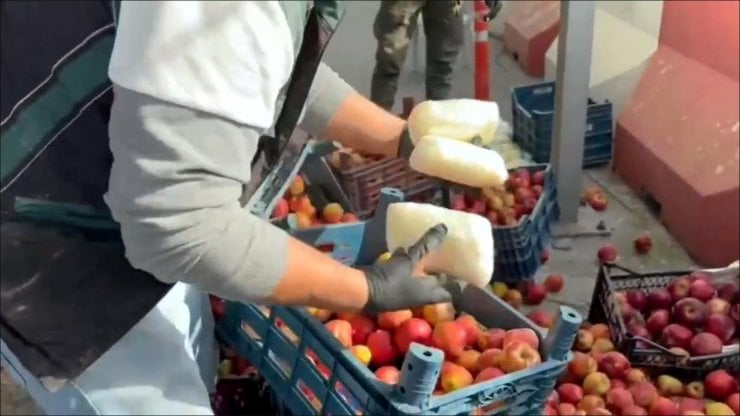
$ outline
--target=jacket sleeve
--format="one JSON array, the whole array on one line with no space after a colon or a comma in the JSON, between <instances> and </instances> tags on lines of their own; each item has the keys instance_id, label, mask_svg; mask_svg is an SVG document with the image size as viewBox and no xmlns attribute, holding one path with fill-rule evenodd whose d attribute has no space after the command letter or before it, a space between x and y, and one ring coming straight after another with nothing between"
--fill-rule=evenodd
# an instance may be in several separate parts
<instances>
[{"instance_id":1,"label":"jacket sleeve","mask_svg":"<svg viewBox=\"0 0 740 416\"><path fill-rule=\"evenodd\" d=\"M288 235L282 230L248 212L240 203L244 183L249 182L250 162L254 156L260 131L222 118L175 105L121 88L116 88L109 129L111 151L114 157L106 200L115 220L119 222L128 260L134 267L148 272L160 280L170 283L181 282L191 283L205 291L233 300L261 302L272 293L285 272Z\"/></svg>"},{"instance_id":2,"label":"jacket sleeve","mask_svg":"<svg viewBox=\"0 0 740 416\"><path fill-rule=\"evenodd\" d=\"M348 96L356 91L324 62L321 62L314 79L306 104L304 117L301 123L301 127L311 134L320 137L324 136L327 126L340 106Z\"/></svg>"}]
</instances>

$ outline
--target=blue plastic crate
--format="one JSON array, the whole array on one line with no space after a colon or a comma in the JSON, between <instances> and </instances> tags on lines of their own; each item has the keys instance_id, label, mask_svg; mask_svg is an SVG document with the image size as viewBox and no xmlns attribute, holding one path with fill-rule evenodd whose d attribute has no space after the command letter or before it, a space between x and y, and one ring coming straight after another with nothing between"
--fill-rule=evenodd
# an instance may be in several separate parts
<instances>
[{"instance_id":1,"label":"blue plastic crate","mask_svg":"<svg viewBox=\"0 0 740 416\"><path fill-rule=\"evenodd\" d=\"M554 107L555 87L555 82L547 82L512 88L511 94L512 104L514 140L521 148L532 156L533 160L539 163L548 163L550 159ZM612 104L607 101L602 104L597 104L590 98L587 111L586 132L584 145L583 166L587 167L608 163L612 157L613 125Z\"/></svg>"},{"instance_id":2,"label":"blue plastic crate","mask_svg":"<svg viewBox=\"0 0 740 416\"><path fill-rule=\"evenodd\" d=\"M522 217L517 225L492 227L495 247L495 263L493 280L513 283L532 278L541 264L541 255L550 240L552 224L559 218L560 213L557 201L557 191L554 173L550 164L536 164L515 169L526 169L532 172L545 170L545 184L542 194L531 214ZM450 201L449 199L444 204L449 207Z\"/></svg>"},{"instance_id":3,"label":"blue plastic crate","mask_svg":"<svg viewBox=\"0 0 740 416\"><path fill-rule=\"evenodd\" d=\"M540 338L543 363L535 367L439 396L432 396L443 359L442 351L414 343L404 359L400 384L392 387L381 382L329 333L320 322L301 309L278 307L271 308L233 302L226 302L226 316L216 325L220 336L254 365L272 388L280 403L293 414L404 414L456 415L482 411L487 414L506 414L513 415L536 414L541 411L557 377L566 367L575 333L581 322L581 316L571 308L561 307L558 320L549 332L539 327L491 293L468 285L463 292L461 310L472 315L485 326L507 329L524 327L534 329ZM402 200L403 196L399 190L384 189L375 217L362 223L361 228L330 225L304 241L315 246L330 244L336 247L360 247L356 250L332 252L332 256L348 262L347 256L354 255L353 264L369 264L385 251L385 215L388 204Z\"/></svg>"}]
</instances>

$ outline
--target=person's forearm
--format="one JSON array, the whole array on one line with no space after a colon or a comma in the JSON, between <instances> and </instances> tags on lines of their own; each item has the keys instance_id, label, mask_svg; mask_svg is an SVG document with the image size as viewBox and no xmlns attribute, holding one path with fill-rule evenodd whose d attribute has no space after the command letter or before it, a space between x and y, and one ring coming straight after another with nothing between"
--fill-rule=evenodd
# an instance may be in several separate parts
<instances>
[{"instance_id":1,"label":"person's forearm","mask_svg":"<svg viewBox=\"0 0 740 416\"><path fill-rule=\"evenodd\" d=\"M344 311L352 312L361 310L368 301L368 289L367 280L362 271L348 267L294 238L290 238L287 245L285 273L277 285L275 290L268 300L272 303L284 305L308 305L337 312Z\"/></svg>"},{"instance_id":2,"label":"person's forearm","mask_svg":"<svg viewBox=\"0 0 740 416\"><path fill-rule=\"evenodd\" d=\"M286 232L247 212L235 203L226 206L202 211L194 211L170 218L166 226L145 226L139 222L122 221L122 229L128 257L134 266L149 272L159 279L169 283L180 281L193 284L205 291L227 299L245 302L270 303L289 306L296 305L312 306L338 311L356 311L362 309L368 299L368 286L362 271L345 266L328 256L290 236ZM169 227L176 224L191 224L183 228Z\"/></svg>"},{"instance_id":3,"label":"person's forearm","mask_svg":"<svg viewBox=\"0 0 740 416\"><path fill-rule=\"evenodd\" d=\"M302 127L317 137L338 142L347 147L370 154L397 155L399 139L406 124L404 120L386 111L359 94L330 68L322 63L315 77L307 104L305 116L302 122Z\"/></svg>"},{"instance_id":4,"label":"person's forearm","mask_svg":"<svg viewBox=\"0 0 740 416\"><path fill-rule=\"evenodd\" d=\"M393 156L398 154L399 139L406 126L405 120L386 111L361 95L355 93L348 96L342 103L330 121L326 133L328 139L339 142L344 146L366 153Z\"/></svg>"}]
</instances>

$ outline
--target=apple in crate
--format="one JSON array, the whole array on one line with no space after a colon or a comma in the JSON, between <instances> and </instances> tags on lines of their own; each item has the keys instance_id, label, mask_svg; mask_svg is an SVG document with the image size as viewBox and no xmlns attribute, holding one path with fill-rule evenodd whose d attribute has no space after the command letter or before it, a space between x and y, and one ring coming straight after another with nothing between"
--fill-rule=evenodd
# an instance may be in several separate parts
<instances>
[{"instance_id":1,"label":"apple in crate","mask_svg":"<svg viewBox=\"0 0 740 416\"><path fill-rule=\"evenodd\" d=\"M392 364L398 356L398 353L392 339L390 332L383 330L376 330L369 335L366 343L371 352L371 364L375 366L386 366Z\"/></svg>"},{"instance_id":2,"label":"apple in crate","mask_svg":"<svg viewBox=\"0 0 740 416\"><path fill-rule=\"evenodd\" d=\"M394 339L396 347L401 354L405 354L408 350L411 343L416 342L425 345L430 345L432 340L432 328L429 323L422 319L412 317L401 324L394 332Z\"/></svg>"},{"instance_id":3,"label":"apple in crate","mask_svg":"<svg viewBox=\"0 0 740 416\"><path fill-rule=\"evenodd\" d=\"M524 341L516 340L504 346L502 360L500 364L500 368L507 373L511 373L531 367L541 363L541 358L539 352L528 343Z\"/></svg>"},{"instance_id":4,"label":"apple in crate","mask_svg":"<svg viewBox=\"0 0 740 416\"><path fill-rule=\"evenodd\" d=\"M390 366L382 366L375 371L375 376L381 381L387 384L394 385L399 383L400 377L400 371L396 367Z\"/></svg>"},{"instance_id":5,"label":"apple in crate","mask_svg":"<svg viewBox=\"0 0 740 416\"><path fill-rule=\"evenodd\" d=\"M691 327L702 326L706 319L706 312L704 303L695 298L690 297L680 300L673 308L673 317L676 322Z\"/></svg>"},{"instance_id":6,"label":"apple in crate","mask_svg":"<svg viewBox=\"0 0 740 416\"><path fill-rule=\"evenodd\" d=\"M674 280L669 284L668 289L674 303L688 296L691 282L689 280L687 276L684 276Z\"/></svg>"}]
</instances>

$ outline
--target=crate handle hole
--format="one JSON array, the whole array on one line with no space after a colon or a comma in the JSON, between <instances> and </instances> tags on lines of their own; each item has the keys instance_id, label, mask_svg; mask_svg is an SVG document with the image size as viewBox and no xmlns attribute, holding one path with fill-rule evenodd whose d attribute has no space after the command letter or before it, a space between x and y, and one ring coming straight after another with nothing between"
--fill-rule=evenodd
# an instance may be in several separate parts
<instances>
[{"instance_id":1,"label":"crate handle hole","mask_svg":"<svg viewBox=\"0 0 740 416\"><path fill-rule=\"evenodd\" d=\"M314 247L321 252L326 253L331 253L333 252L335 248L335 244L333 243L328 243L324 244L321 244Z\"/></svg>"},{"instance_id":2,"label":"crate handle hole","mask_svg":"<svg viewBox=\"0 0 740 416\"><path fill-rule=\"evenodd\" d=\"M431 351L425 351L424 350L423 355L427 357L431 357L432 355Z\"/></svg>"},{"instance_id":3,"label":"crate handle hole","mask_svg":"<svg viewBox=\"0 0 740 416\"><path fill-rule=\"evenodd\" d=\"M399 390L401 394L405 394L405 389L402 385L401 387L400 385Z\"/></svg>"},{"instance_id":4,"label":"crate handle hole","mask_svg":"<svg viewBox=\"0 0 740 416\"><path fill-rule=\"evenodd\" d=\"M573 312L569 312L567 313L568 317L573 318L578 318L578 315L575 313Z\"/></svg>"},{"instance_id":5,"label":"crate handle hole","mask_svg":"<svg viewBox=\"0 0 740 416\"><path fill-rule=\"evenodd\" d=\"M413 370L413 367L410 363L409 365L408 363L407 368L409 371Z\"/></svg>"}]
</instances>

